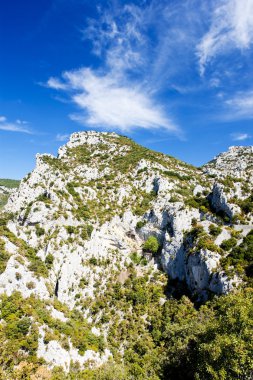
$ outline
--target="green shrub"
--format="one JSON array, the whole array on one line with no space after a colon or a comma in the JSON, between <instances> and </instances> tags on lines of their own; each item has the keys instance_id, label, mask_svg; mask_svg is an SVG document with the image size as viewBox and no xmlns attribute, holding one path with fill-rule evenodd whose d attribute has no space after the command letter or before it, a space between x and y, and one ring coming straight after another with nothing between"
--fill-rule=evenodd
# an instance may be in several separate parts
<instances>
[{"instance_id":1,"label":"green shrub","mask_svg":"<svg viewBox=\"0 0 253 380\"><path fill-rule=\"evenodd\" d=\"M97 258L93 257L89 259L89 263L92 265L98 265L98 261Z\"/></svg>"},{"instance_id":2,"label":"green shrub","mask_svg":"<svg viewBox=\"0 0 253 380\"><path fill-rule=\"evenodd\" d=\"M253 192L249 197L244 200L238 202L239 205L244 213L247 214L251 213L253 210Z\"/></svg>"},{"instance_id":3,"label":"green shrub","mask_svg":"<svg viewBox=\"0 0 253 380\"><path fill-rule=\"evenodd\" d=\"M51 269L53 265L54 259L54 257L51 253L46 256L45 263L48 269Z\"/></svg>"},{"instance_id":4,"label":"green shrub","mask_svg":"<svg viewBox=\"0 0 253 380\"><path fill-rule=\"evenodd\" d=\"M0 274L4 272L6 268L7 264L8 261L10 257L9 253L5 250L5 244L4 240L0 239Z\"/></svg>"},{"instance_id":5,"label":"green shrub","mask_svg":"<svg viewBox=\"0 0 253 380\"><path fill-rule=\"evenodd\" d=\"M228 239L223 241L220 246L222 246L220 247L226 251L229 251L230 250L234 247L236 246L237 242L237 240L236 239L232 237L233 238Z\"/></svg>"},{"instance_id":6,"label":"green shrub","mask_svg":"<svg viewBox=\"0 0 253 380\"><path fill-rule=\"evenodd\" d=\"M220 252L220 249L213 241L208 235L203 235L205 236L201 236L198 241L196 247L197 250L203 249L205 250L209 250L213 252Z\"/></svg>"},{"instance_id":7,"label":"green shrub","mask_svg":"<svg viewBox=\"0 0 253 380\"><path fill-rule=\"evenodd\" d=\"M138 221L136 225L136 229L140 229L145 226L145 224L148 222L144 221Z\"/></svg>"},{"instance_id":8,"label":"green shrub","mask_svg":"<svg viewBox=\"0 0 253 380\"><path fill-rule=\"evenodd\" d=\"M27 288L30 290L34 289L36 286L34 282L33 281L29 281L31 282L26 283Z\"/></svg>"},{"instance_id":9,"label":"green shrub","mask_svg":"<svg viewBox=\"0 0 253 380\"><path fill-rule=\"evenodd\" d=\"M43 236L45 233L45 229L41 227L38 225L35 226L36 229L36 233L37 237Z\"/></svg>"},{"instance_id":10,"label":"green shrub","mask_svg":"<svg viewBox=\"0 0 253 380\"><path fill-rule=\"evenodd\" d=\"M72 226L65 226L65 228L68 234L71 234L69 235L76 233L76 227Z\"/></svg>"},{"instance_id":11,"label":"green shrub","mask_svg":"<svg viewBox=\"0 0 253 380\"><path fill-rule=\"evenodd\" d=\"M158 239L154 236L150 236L145 242L143 246L143 251L145 251L150 252L154 254L158 252L159 247L159 243Z\"/></svg>"},{"instance_id":12,"label":"green shrub","mask_svg":"<svg viewBox=\"0 0 253 380\"><path fill-rule=\"evenodd\" d=\"M219 226L212 224L209 227L209 231L212 236L216 237L222 232L222 228Z\"/></svg>"},{"instance_id":13,"label":"green shrub","mask_svg":"<svg viewBox=\"0 0 253 380\"><path fill-rule=\"evenodd\" d=\"M134 264L139 265L147 265L148 262L147 261L144 257L140 255L136 252L132 252L134 253L131 253L130 257Z\"/></svg>"}]
</instances>

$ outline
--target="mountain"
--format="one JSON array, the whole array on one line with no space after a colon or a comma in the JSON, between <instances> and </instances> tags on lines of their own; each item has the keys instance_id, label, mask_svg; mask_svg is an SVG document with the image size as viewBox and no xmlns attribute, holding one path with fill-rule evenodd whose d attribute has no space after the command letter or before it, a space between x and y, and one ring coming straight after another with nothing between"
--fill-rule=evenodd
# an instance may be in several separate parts
<instances>
[{"instance_id":1,"label":"mountain","mask_svg":"<svg viewBox=\"0 0 253 380\"><path fill-rule=\"evenodd\" d=\"M68 143L60 148L57 157L48 154L36 155L36 168L22 180L18 188L10 196L0 218L0 290L2 306L1 316L2 330L0 338L4 352L1 358L1 375L6 379L20 378L35 379L150 379L179 378L179 372L186 378L215 378L207 375L208 369L192 369L184 365L185 353L180 351L180 340L183 350L199 338L201 330L211 328L210 319L220 321L220 298L229 311L232 297L246 287L250 288L253 274L252 233L253 202L252 183L253 147L232 147L201 168L197 168L167 155L152 151L137 144L129 138L112 133L90 132L73 133ZM249 291L243 302L251 300ZM222 296L215 301L209 301L216 295ZM174 337L169 336L169 323ZM194 323L196 336L191 336Z\"/></svg>"}]
</instances>

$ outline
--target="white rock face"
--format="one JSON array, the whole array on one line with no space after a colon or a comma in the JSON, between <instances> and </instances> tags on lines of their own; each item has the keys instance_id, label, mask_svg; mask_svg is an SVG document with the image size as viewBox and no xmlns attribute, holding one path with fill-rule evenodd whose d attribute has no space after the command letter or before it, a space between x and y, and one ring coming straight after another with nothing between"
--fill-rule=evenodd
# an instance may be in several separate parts
<instances>
[{"instance_id":1,"label":"white rock face","mask_svg":"<svg viewBox=\"0 0 253 380\"><path fill-rule=\"evenodd\" d=\"M162 251L161 259L163 268L168 274L172 279L178 279L182 281L186 279L185 266L186 254L185 249L183 244L184 236L184 232L191 228L192 219L200 220L200 214L198 210L182 209L182 204L179 203L174 206L168 212L168 220L170 227L170 233L166 233Z\"/></svg>"},{"instance_id":2,"label":"white rock face","mask_svg":"<svg viewBox=\"0 0 253 380\"><path fill-rule=\"evenodd\" d=\"M204 189L203 186L199 185L198 185L194 188L193 193L194 197L195 196L200 193L201 194L202 193Z\"/></svg>"},{"instance_id":3,"label":"white rock face","mask_svg":"<svg viewBox=\"0 0 253 380\"><path fill-rule=\"evenodd\" d=\"M201 249L199 252L189 255L186 264L186 269L187 273L186 280L189 287L193 292L197 291L198 292L209 289L209 283L213 273L217 267L219 263L221 256L217 253L212 252L208 250Z\"/></svg>"},{"instance_id":4,"label":"white rock face","mask_svg":"<svg viewBox=\"0 0 253 380\"><path fill-rule=\"evenodd\" d=\"M228 277L223 271L219 271L221 272L214 273L210 281L209 287L210 291L211 291L216 294L226 294L237 288L238 286L242 281L237 275L233 276L233 278L228 278Z\"/></svg>"},{"instance_id":5,"label":"white rock face","mask_svg":"<svg viewBox=\"0 0 253 380\"><path fill-rule=\"evenodd\" d=\"M218 183L215 183L213 189L211 198L211 202L212 206L216 212L220 212L221 211L225 213L230 219L237 213L240 213L240 207L229 203L227 199L227 197L224 191L224 186Z\"/></svg>"},{"instance_id":6,"label":"white rock face","mask_svg":"<svg viewBox=\"0 0 253 380\"><path fill-rule=\"evenodd\" d=\"M44 194L50 194L50 189L49 184L55 176L53 176L49 167L42 159L43 156L54 157L51 155L42 155L36 154L36 166L32 173L23 179L18 189L11 195L5 208L6 212L17 212L27 205L29 203L33 201L40 196Z\"/></svg>"},{"instance_id":7,"label":"white rock face","mask_svg":"<svg viewBox=\"0 0 253 380\"><path fill-rule=\"evenodd\" d=\"M10 194L14 192L15 192L16 189L14 188L9 188L5 186L0 186L0 194Z\"/></svg>"},{"instance_id":8,"label":"white rock face","mask_svg":"<svg viewBox=\"0 0 253 380\"><path fill-rule=\"evenodd\" d=\"M0 276L0 294L5 293L10 296L14 291L20 291L25 298L31 296L29 295L34 294L42 299L49 299L50 297L48 290L43 279L37 279L32 272L29 271L26 266L20 264L15 258L15 256L11 256L8 262L5 270Z\"/></svg>"},{"instance_id":9,"label":"white rock face","mask_svg":"<svg viewBox=\"0 0 253 380\"><path fill-rule=\"evenodd\" d=\"M65 156L68 148L73 148L82 145L86 144L89 145L97 145L101 143L105 143L104 136L117 138L119 137L116 133L100 132L100 133L93 131L89 131L87 132L79 132L71 134L69 142L58 150L58 158L61 158Z\"/></svg>"},{"instance_id":10,"label":"white rock face","mask_svg":"<svg viewBox=\"0 0 253 380\"><path fill-rule=\"evenodd\" d=\"M252 171L253 153L253 146L247 146L249 147L241 146L231 146L228 151L220 154L216 157L212 161L205 165L204 164L204 169L206 173L218 176L219 177L230 175L230 176L240 178L247 178L248 176L252 177L253 169Z\"/></svg>"},{"instance_id":11,"label":"white rock face","mask_svg":"<svg viewBox=\"0 0 253 380\"><path fill-rule=\"evenodd\" d=\"M80 355L77 349L73 348L71 342L69 342L69 350L62 348L58 341L54 340L51 341L47 344L44 343L45 332L42 326L39 331L40 335L38 343L38 349L37 353L38 357L43 358L49 366L49 368L53 368L55 366L62 366L67 373L69 371L71 362L74 363L79 363L81 368L99 366L106 362L112 356L111 352L107 348L101 356L99 353L92 350L86 350L84 355Z\"/></svg>"}]
</instances>

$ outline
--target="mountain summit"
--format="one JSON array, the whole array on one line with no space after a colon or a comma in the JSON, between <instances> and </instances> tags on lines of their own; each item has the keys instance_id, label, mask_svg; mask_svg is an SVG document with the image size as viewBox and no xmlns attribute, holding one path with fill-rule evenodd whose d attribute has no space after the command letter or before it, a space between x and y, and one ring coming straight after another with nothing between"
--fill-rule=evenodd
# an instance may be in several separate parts
<instances>
[{"instance_id":1,"label":"mountain summit","mask_svg":"<svg viewBox=\"0 0 253 380\"><path fill-rule=\"evenodd\" d=\"M129 138L112 133L89 132L73 133L68 143L60 148L57 157L48 154L36 155L36 168L22 180L17 190L11 193L0 219L1 272L0 277L3 310L1 318L7 325L11 314L18 314L15 328L26 329L23 345L19 346L13 336L18 354L12 361L11 374L22 373L22 364L26 369L32 358L37 357L38 361L31 370L31 375L42 368L49 376L33 378L51 378L53 369L60 366L65 374L73 370L73 362L80 371L105 365L108 361L133 360L128 359L138 335L144 340L154 328L155 310L164 311L173 296L186 294L199 305L216 295L226 294L252 281L253 257L249 243L252 232L253 202L252 187L253 147L232 147L201 168L197 168L167 155L152 151L137 144ZM157 377L147 377L147 373L130 379L160 379ZM16 311L3 311L11 307L8 302L16 306ZM3 372L8 379L8 368L3 367ZM151 346L157 344L153 334ZM131 335L126 331L131 327Z\"/></svg>"}]
</instances>

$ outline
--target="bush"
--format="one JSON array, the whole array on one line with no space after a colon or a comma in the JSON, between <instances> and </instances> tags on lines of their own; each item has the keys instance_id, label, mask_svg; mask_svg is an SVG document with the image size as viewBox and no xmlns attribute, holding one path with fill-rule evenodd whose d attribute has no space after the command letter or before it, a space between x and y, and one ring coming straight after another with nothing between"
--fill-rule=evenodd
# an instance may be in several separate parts
<instances>
[{"instance_id":1,"label":"bush","mask_svg":"<svg viewBox=\"0 0 253 380\"><path fill-rule=\"evenodd\" d=\"M140 229L145 226L146 222L147 221L138 221L136 225L136 229Z\"/></svg>"},{"instance_id":2,"label":"bush","mask_svg":"<svg viewBox=\"0 0 253 380\"><path fill-rule=\"evenodd\" d=\"M48 269L51 269L53 265L54 257L52 254L49 254L46 256L45 263Z\"/></svg>"},{"instance_id":3,"label":"bush","mask_svg":"<svg viewBox=\"0 0 253 380\"><path fill-rule=\"evenodd\" d=\"M240 207L241 207L242 211L246 214L248 214L253 211L253 192L249 197L244 200L238 202Z\"/></svg>"},{"instance_id":4,"label":"bush","mask_svg":"<svg viewBox=\"0 0 253 380\"><path fill-rule=\"evenodd\" d=\"M65 226L65 228L68 234L72 234L76 233L76 227L72 226Z\"/></svg>"},{"instance_id":5,"label":"bush","mask_svg":"<svg viewBox=\"0 0 253 380\"><path fill-rule=\"evenodd\" d=\"M214 252L220 252L220 248L207 236L209 235L205 235L200 237L197 243L197 247L196 245L197 250L204 249L204 250L208 250Z\"/></svg>"},{"instance_id":6,"label":"bush","mask_svg":"<svg viewBox=\"0 0 253 380\"><path fill-rule=\"evenodd\" d=\"M150 236L146 241L143 246L143 251L150 252L154 254L158 252L159 247L159 243L158 239L154 236Z\"/></svg>"},{"instance_id":7,"label":"bush","mask_svg":"<svg viewBox=\"0 0 253 380\"><path fill-rule=\"evenodd\" d=\"M231 239L224 240L221 244L221 248L225 250L225 251L229 251L230 250L234 247L236 246L237 242L238 241L234 238L229 238Z\"/></svg>"},{"instance_id":8,"label":"bush","mask_svg":"<svg viewBox=\"0 0 253 380\"><path fill-rule=\"evenodd\" d=\"M142 256L138 255L138 253L136 252L132 252L134 253L131 253L130 257L133 263L135 263L137 265L147 265L148 262L146 258Z\"/></svg>"},{"instance_id":9,"label":"bush","mask_svg":"<svg viewBox=\"0 0 253 380\"><path fill-rule=\"evenodd\" d=\"M89 259L89 263L92 265L98 265L98 260L94 257L93 257Z\"/></svg>"},{"instance_id":10,"label":"bush","mask_svg":"<svg viewBox=\"0 0 253 380\"><path fill-rule=\"evenodd\" d=\"M31 282L26 283L27 288L30 290L34 289L36 286L34 282L33 281L29 281Z\"/></svg>"},{"instance_id":11,"label":"bush","mask_svg":"<svg viewBox=\"0 0 253 380\"><path fill-rule=\"evenodd\" d=\"M213 224L212 223L209 227L209 231L212 236L216 237L222 232L222 228L219 226L217 226Z\"/></svg>"},{"instance_id":12,"label":"bush","mask_svg":"<svg viewBox=\"0 0 253 380\"><path fill-rule=\"evenodd\" d=\"M234 246L232 247L232 251L230 253L227 257L223 259L222 263L224 267L228 267L232 265L237 269L242 267L245 271L247 277L252 277L253 277L253 269L252 271L253 265L253 230L251 230L243 239L242 243L238 246ZM249 282L249 278L247 279Z\"/></svg>"},{"instance_id":13,"label":"bush","mask_svg":"<svg viewBox=\"0 0 253 380\"><path fill-rule=\"evenodd\" d=\"M45 233L45 229L37 225L36 225L35 229L36 227L36 233L37 237L43 236Z\"/></svg>"}]
</instances>

